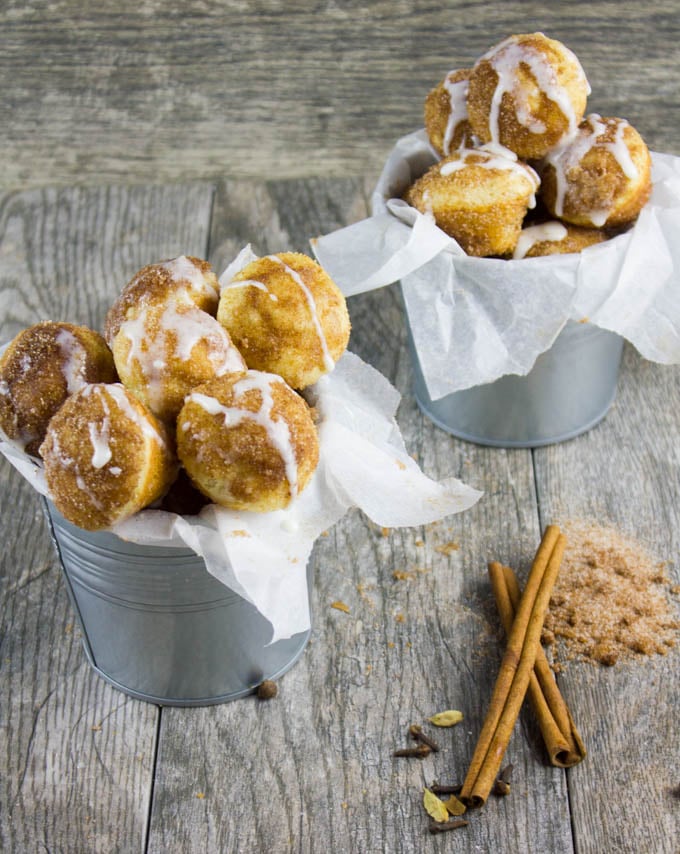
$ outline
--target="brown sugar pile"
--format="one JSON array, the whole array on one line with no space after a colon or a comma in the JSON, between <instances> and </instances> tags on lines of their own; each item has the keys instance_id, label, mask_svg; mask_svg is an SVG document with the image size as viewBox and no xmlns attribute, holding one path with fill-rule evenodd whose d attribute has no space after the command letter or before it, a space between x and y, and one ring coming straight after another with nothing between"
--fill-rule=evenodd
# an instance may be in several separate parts
<instances>
[{"instance_id":1,"label":"brown sugar pile","mask_svg":"<svg viewBox=\"0 0 680 854\"><path fill-rule=\"evenodd\" d=\"M545 623L543 641L552 647L556 662L555 669L560 669L559 658L570 660L577 659L610 666L619 661L641 655L666 654L676 643L680 634L680 625L668 596L676 592L664 571L664 564L655 559L643 546L612 528L581 522L570 522L561 527L567 538L567 546Z\"/></svg>"}]
</instances>

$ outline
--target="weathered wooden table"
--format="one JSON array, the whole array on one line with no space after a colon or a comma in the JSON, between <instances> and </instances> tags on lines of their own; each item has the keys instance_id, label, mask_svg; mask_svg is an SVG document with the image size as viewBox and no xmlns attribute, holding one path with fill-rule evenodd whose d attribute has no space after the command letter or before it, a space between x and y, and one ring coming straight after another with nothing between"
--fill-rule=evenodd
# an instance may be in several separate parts
<instances>
[{"instance_id":1,"label":"weathered wooden table","mask_svg":"<svg viewBox=\"0 0 680 854\"><path fill-rule=\"evenodd\" d=\"M399 290L393 287L349 300L353 326L351 349L383 372L404 395L397 417L409 449L429 476L457 476L485 493L472 510L424 528L384 532L354 511L314 547L313 637L301 661L280 680L278 698L265 704L252 698L200 709L161 708L128 698L99 679L87 664L38 497L6 462L0 459L0 850L10 852L422 852L676 852L680 840L679 653L606 669L574 663L558 678L589 750L588 760L566 773L548 766L532 715L523 712L507 754L515 766L512 796L490 801L465 830L430 838L420 799L425 783L462 778L473 750L503 646L485 572L492 557L526 572L545 524L583 518L614 526L649 545L679 582L675 561L680 547L680 370L647 363L627 346L615 405L603 424L571 442L534 451L486 449L451 438L422 416L413 401ZM565 41L579 54L594 87L593 109L629 117L655 149L680 154L677 85L679 22L677 1L659 0L645 7L616 3L440 5L414 3L257 3L257 18L242 3L169 5L125 1L81 21L78 3L9 3L3 13L3 49L0 53L3 161L0 188L0 342L41 318L66 319L99 327L109 303L131 274L146 263L186 252L209 258L218 271L248 241L259 251L308 250L308 239L366 215L366 200L379 164L396 137L418 126L423 94L454 64L462 66L508 33L541 29ZM442 737L443 751L422 761L393 759L409 725L445 708L461 708L466 721ZM349 614L330 607L336 599L348 604Z\"/></svg>"},{"instance_id":2,"label":"weathered wooden table","mask_svg":"<svg viewBox=\"0 0 680 854\"><path fill-rule=\"evenodd\" d=\"M495 557L526 572L544 525L583 517L614 525L650 544L661 557L673 561L680 545L677 495L680 484L680 370L645 363L631 348L625 354L616 404L602 425L569 443L533 451L486 449L451 438L421 416L409 392L411 377L399 294L395 287L350 299L354 351L378 367L404 393L398 419L410 451L432 477L457 476L486 493L473 510L421 529L383 532L356 511L349 514L314 548L313 638L301 661L280 680L280 696L267 704L250 698L204 709L160 708L125 697L92 673L85 659L38 498L6 462L2 461L1 724L0 843L5 851L404 851L444 850L485 851L671 852L678 849L678 653L606 670L573 663L559 679L590 751L587 761L566 773L546 765L540 737L529 713L521 718L507 756L515 764L513 797L493 800L456 838L429 838L421 801L423 784L462 777L473 749L500 656L502 643L486 577L486 560ZM1 198L3 340L38 318L67 318L98 327L108 304L129 276L146 262L186 252L209 257L219 270L247 239L261 252L292 248L306 251L308 235L328 231L362 212L365 187L355 180L297 180L265 184L245 182L26 192ZM445 707L463 709L466 722L441 738L444 750L422 761L392 759L392 751L406 742L406 727ZM451 540L461 547L446 554L436 549ZM330 607L336 599L349 605L349 614Z\"/></svg>"}]
</instances>

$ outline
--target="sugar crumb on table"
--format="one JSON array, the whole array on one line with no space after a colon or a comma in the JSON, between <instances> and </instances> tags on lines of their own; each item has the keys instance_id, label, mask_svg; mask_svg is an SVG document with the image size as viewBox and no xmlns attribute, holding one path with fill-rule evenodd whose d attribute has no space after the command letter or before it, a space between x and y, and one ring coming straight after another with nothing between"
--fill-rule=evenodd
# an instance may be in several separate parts
<instances>
[{"instance_id":1,"label":"sugar crumb on table","mask_svg":"<svg viewBox=\"0 0 680 854\"><path fill-rule=\"evenodd\" d=\"M456 551L460 550L460 544L455 541L449 541L447 542L435 547L434 550L435 551L446 556L449 556Z\"/></svg>"}]
</instances>

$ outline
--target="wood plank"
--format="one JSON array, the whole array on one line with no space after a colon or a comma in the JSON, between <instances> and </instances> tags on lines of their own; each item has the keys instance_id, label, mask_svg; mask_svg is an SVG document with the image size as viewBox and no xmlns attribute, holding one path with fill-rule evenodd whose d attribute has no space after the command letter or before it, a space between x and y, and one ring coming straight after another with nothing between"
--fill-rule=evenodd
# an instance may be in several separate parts
<instances>
[{"instance_id":1,"label":"wood plank","mask_svg":"<svg viewBox=\"0 0 680 854\"><path fill-rule=\"evenodd\" d=\"M156 745L158 709L127 698L97 677L88 666L37 496L3 458L0 462L3 548L0 569L0 846L3 851L141 851L145 840ZM0 340L7 340L21 328L40 319L59 318L99 327L109 303L128 278L145 263L185 251L201 254L206 250L212 188L206 185L193 187L71 190L22 193L0 197Z\"/></svg>"},{"instance_id":2,"label":"wood plank","mask_svg":"<svg viewBox=\"0 0 680 854\"><path fill-rule=\"evenodd\" d=\"M590 759L568 773L576 848L582 854L597 854L607 839L607 850L618 852L676 852L680 834L680 817L677 807L680 711L677 694L678 649L663 657L649 657L607 668L570 663L560 679L569 702L579 713L579 726L589 747ZM680 487L680 454L677 441L679 427L680 369L646 363L631 347L626 349L615 406L600 427L571 442L535 452L538 492L543 522L583 519L613 527L641 543L662 560L667 560L676 585L680 580L676 559L680 546L680 518L677 498Z\"/></svg>"},{"instance_id":3,"label":"wood plank","mask_svg":"<svg viewBox=\"0 0 680 854\"><path fill-rule=\"evenodd\" d=\"M422 105L427 92L452 68L469 66L482 52L509 34L539 29L566 42L580 58L593 86L591 109L628 118L655 149L679 154L680 105L676 96L680 23L675 0L656 0L648 4L613 4L608 0L566 5L529 2L431 4L415 0L311 4L305 1L207 4L201 0L132 2L83 6L75 0L25 4L16 1L4 4L0 18L3 45L0 51L0 115L12 117L0 127L0 149L4 154L0 186L18 188L52 185L170 181L210 177L277 178L376 174L395 139L422 125Z\"/></svg>"},{"instance_id":4,"label":"wood plank","mask_svg":"<svg viewBox=\"0 0 680 854\"><path fill-rule=\"evenodd\" d=\"M251 697L231 704L195 710L163 709L148 851L379 851L412 852L449 850L452 840L430 838L421 801L423 786L435 779L461 780L474 747L501 650L497 619L486 579L486 561L492 556L527 569L539 538L531 452L483 449L454 440L425 420L407 394L411 381L399 292L395 287L349 300L354 330L351 349L375 363L406 395L398 417L408 445L426 471L436 477L455 475L486 491L484 499L470 512L421 529L384 532L356 511L349 514L314 548L313 638L301 661L281 679L279 697L265 704ZM253 189L226 182L217 191L211 245L224 262L251 234L261 252L290 247L304 249L309 236L342 225L345 210L361 214L362 187L350 182L287 181ZM572 852L565 774L546 766L534 725L524 717L507 756L515 765L516 797L494 801L454 838L457 851ZM443 750L423 761L392 758L393 750L408 743L407 726L447 707L463 709L467 720L457 728L436 733ZM350 606L347 614L330 607L338 599ZM436 549L456 543L448 555Z\"/></svg>"}]
</instances>

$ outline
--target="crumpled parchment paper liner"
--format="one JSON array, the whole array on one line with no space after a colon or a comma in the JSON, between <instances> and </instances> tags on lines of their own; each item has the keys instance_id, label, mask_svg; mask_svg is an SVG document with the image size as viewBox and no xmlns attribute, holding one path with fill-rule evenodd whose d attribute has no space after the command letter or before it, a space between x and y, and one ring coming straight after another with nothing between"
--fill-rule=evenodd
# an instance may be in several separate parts
<instances>
[{"instance_id":1,"label":"crumpled parchment paper liner","mask_svg":"<svg viewBox=\"0 0 680 854\"><path fill-rule=\"evenodd\" d=\"M409 184L438 159L422 130L400 139L388 157L372 198L372 217L311 241L319 261L348 296L377 288L400 279L411 333L429 395L433 401L453 392L493 381L506 374L527 374L540 354L549 348L568 320L584 321L619 334L631 342L645 358L667 364L680 362L680 158L653 152L653 195L630 231L578 253L514 261L468 257L454 239L439 229L430 216L419 213L399 198Z\"/></svg>"},{"instance_id":2,"label":"crumpled parchment paper liner","mask_svg":"<svg viewBox=\"0 0 680 854\"><path fill-rule=\"evenodd\" d=\"M453 478L437 482L427 477L408 454L394 417L401 396L379 372L348 351L332 371L304 394L317 411L320 452L319 465L309 485L286 510L264 513L238 512L208 504L196 517L186 517L156 509L145 509L112 529L121 538L148 545L189 547L204 558L209 572L253 604L273 625L272 643L310 628L306 566L316 538L341 518L353 506L361 508L376 524L387 527L422 525L469 508L482 494ZM48 493L41 465L8 441L0 441L0 451L42 495ZM242 263L253 255L248 247L239 257Z\"/></svg>"}]
</instances>

